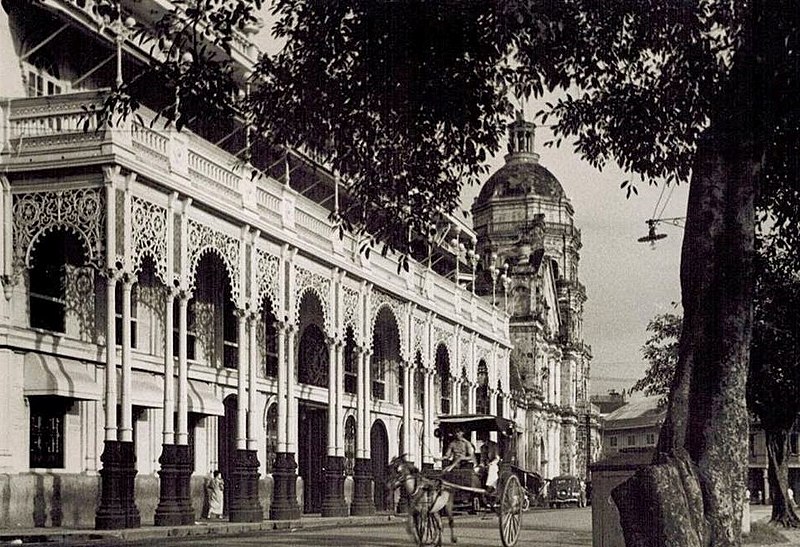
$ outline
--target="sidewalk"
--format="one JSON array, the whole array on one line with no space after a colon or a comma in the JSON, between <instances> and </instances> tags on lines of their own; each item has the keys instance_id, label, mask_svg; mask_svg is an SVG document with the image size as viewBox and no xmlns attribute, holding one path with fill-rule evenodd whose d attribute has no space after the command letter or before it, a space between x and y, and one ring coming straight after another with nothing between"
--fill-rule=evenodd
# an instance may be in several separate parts
<instances>
[{"instance_id":1,"label":"sidewalk","mask_svg":"<svg viewBox=\"0 0 800 547\"><path fill-rule=\"evenodd\" d=\"M141 541L174 537L213 536L238 535L264 531L279 530L334 528L340 526L367 525L374 526L403 520L403 516L384 514L360 517L324 517L308 516L298 520L282 521L265 521L254 523L230 523L226 521L201 520L192 525L180 526L143 526L139 528L112 530L45 528L0 529L0 545L46 545L69 544L75 545L97 540L114 541Z\"/></svg>"}]
</instances>

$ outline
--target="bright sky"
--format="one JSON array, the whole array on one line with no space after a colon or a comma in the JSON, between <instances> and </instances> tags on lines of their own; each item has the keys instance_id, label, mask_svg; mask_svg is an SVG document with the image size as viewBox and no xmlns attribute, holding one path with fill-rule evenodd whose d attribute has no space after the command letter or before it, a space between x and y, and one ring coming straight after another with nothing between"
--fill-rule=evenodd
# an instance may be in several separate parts
<instances>
[{"instance_id":1,"label":"bright sky","mask_svg":"<svg viewBox=\"0 0 800 547\"><path fill-rule=\"evenodd\" d=\"M662 191L661 187L639 186L639 194L626 199L624 191L619 188L622 181L631 178L614 165L599 172L576 156L568 143L562 143L560 149L545 148L541 145L552 137L546 128L540 128L536 135L536 150L540 155L540 162L558 178L575 209L575 224L581 229L583 246L578 276L587 289L588 300L585 306L584 339L593 349L591 393L602 394L613 388L619 390L628 389L647 369L640 350L647 338L646 325L655 314L673 311L672 302L680 302L679 268L682 228L661 224L658 231L669 236L652 246L635 241L647 232L645 221L651 217L665 218L685 216L688 188L686 184ZM272 20L265 8L262 12L266 25L256 41L264 51L275 52L281 47L268 35ZM462 206L468 211L480 188L472 187L462 191ZM504 151L491 160L492 172L502 166ZM525 108L529 118L538 109L534 105Z\"/></svg>"}]
</instances>

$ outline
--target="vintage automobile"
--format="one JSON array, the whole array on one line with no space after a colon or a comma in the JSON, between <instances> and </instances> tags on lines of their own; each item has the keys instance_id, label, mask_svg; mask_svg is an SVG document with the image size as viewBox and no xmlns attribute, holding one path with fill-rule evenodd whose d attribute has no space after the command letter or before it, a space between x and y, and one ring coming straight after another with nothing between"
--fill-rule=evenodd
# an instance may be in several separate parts
<instances>
[{"instance_id":1,"label":"vintage automobile","mask_svg":"<svg viewBox=\"0 0 800 547\"><path fill-rule=\"evenodd\" d=\"M548 488L548 503L551 508L558 508L573 504L577 507L586 507L586 497L585 488L581 485L581 480L577 477L566 475L551 478Z\"/></svg>"},{"instance_id":2,"label":"vintage automobile","mask_svg":"<svg viewBox=\"0 0 800 547\"><path fill-rule=\"evenodd\" d=\"M504 483L509 474L514 474L525 489L525 501L528 501L528 491L540 488L544 481L538 473L527 471L518 466L516 439L517 431L513 421L502 417L480 414L441 416L433 434L443 440L443 448L448 446L457 429L463 430L466 439L471 439L473 432L477 433L478 443L483 442L479 439L489 439L491 433L496 431L496 444L499 451L500 463L498 490ZM485 497L473 490L484 488L486 477L477 472L474 465L464 465L439 476L447 481L470 489L456 490L454 504L457 509L478 512L486 502ZM480 455L477 449L475 465L479 463ZM451 462L443 461L443 468L448 466Z\"/></svg>"}]
</instances>

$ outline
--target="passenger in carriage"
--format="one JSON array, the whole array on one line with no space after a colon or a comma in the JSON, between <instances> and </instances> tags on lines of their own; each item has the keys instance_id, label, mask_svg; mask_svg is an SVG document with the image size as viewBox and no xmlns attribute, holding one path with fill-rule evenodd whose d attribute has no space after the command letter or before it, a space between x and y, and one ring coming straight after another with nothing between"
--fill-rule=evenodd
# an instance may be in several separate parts
<instances>
[{"instance_id":1,"label":"passenger in carriage","mask_svg":"<svg viewBox=\"0 0 800 547\"><path fill-rule=\"evenodd\" d=\"M489 440L483 443L481 449L480 464L478 470L482 486L489 492L496 489L499 476L500 455L497 443Z\"/></svg>"},{"instance_id":2,"label":"passenger in carriage","mask_svg":"<svg viewBox=\"0 0 800 547\"><path fill-rule=\"evenodd\" d=\"M447 473L455 468L473 468L475 465L475 449L470 441L464 438L464 431L460 428L455 430L454 437L450 442L444 455L443 460L450 461L449 465L442 470Z\"/></svg>"}]
</instances>

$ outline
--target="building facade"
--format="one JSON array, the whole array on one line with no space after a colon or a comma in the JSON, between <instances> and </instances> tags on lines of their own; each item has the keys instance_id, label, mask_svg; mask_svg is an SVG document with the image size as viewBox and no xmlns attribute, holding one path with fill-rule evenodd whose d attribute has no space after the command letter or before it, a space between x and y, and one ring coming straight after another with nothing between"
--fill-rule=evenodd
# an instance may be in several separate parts
<instances>
[{"instance_id":1,"label":"building facade","mask_svg":"<svg viewBox=\"0 0 800 547\"><path fill-rule=\"evenodd\" d=\"M132 77L150 49L119 38L99 16L92 1L56 0L34 3L9 0L0 13L0 48L3 52L2 155L0 345L0 481L3 492L0 526L92 526L111 528L194 522L201 510L203 481L216 468L226 480L226 511L232 520L290 519L304 513L365 514L394 507L384 481L388 459L403 452L423 467L433 467L442 450L432 431L437 415L480 411L512 416L508 313L419 261L399 270L396 258L359 253L361 242L346 234L341 239L329 213L348 197L338 191L336 176L308 154L285 149L280 163L266 152L243 161L235 154L243 145L240 127L204 127L201 120L179 132L159 121L146 102L138 117L100 128L92 109L99 109L115 76L115 44L120 43L122 76ZM125 15L144 25L157 1L125 2ZM256 55L244 34L231 53L245 71ZM582 365L582 350L569 346L560 357L569 362L565 386ZM578 414L554 410L554 423L576 435ZM458 264L459 257L444 246L437 250Z\"/></svg>"},{"instance_id":2,"label":"building facade","mask_svg":"<svg viewBox=\"0 0 800 547\"><path fill-rule=\"evenodd\" d=\"M661 427L666 414L666 406L659 406L659 396L632 400L603 417L603 457L610 457L619 452L646 451L653 451L657 444Z\"/></svg>"},{"instance_id":3,"label":"building facade","mask_svg":"<svg viewBox=\"0 0 800 547\"><path fill-rule=\"evenodd\" d=\"M534 150L534 125L519 117L509 128L509 150L504 166L486 181L472 207L477 255L485 266L478 284L480 295L507 309L511 317L510 332L513 347L510 364L511 388L520 402L519 412L525 416L527 434L525 444L527 462L547 478L565 474L588 477L588 467L600 451L598 414L589 401L591 348L583 341L583 307L587 295L578 275L581 234L574 224L574 210L559 181L541 164Z\"/></svg>"}]
</instances>

